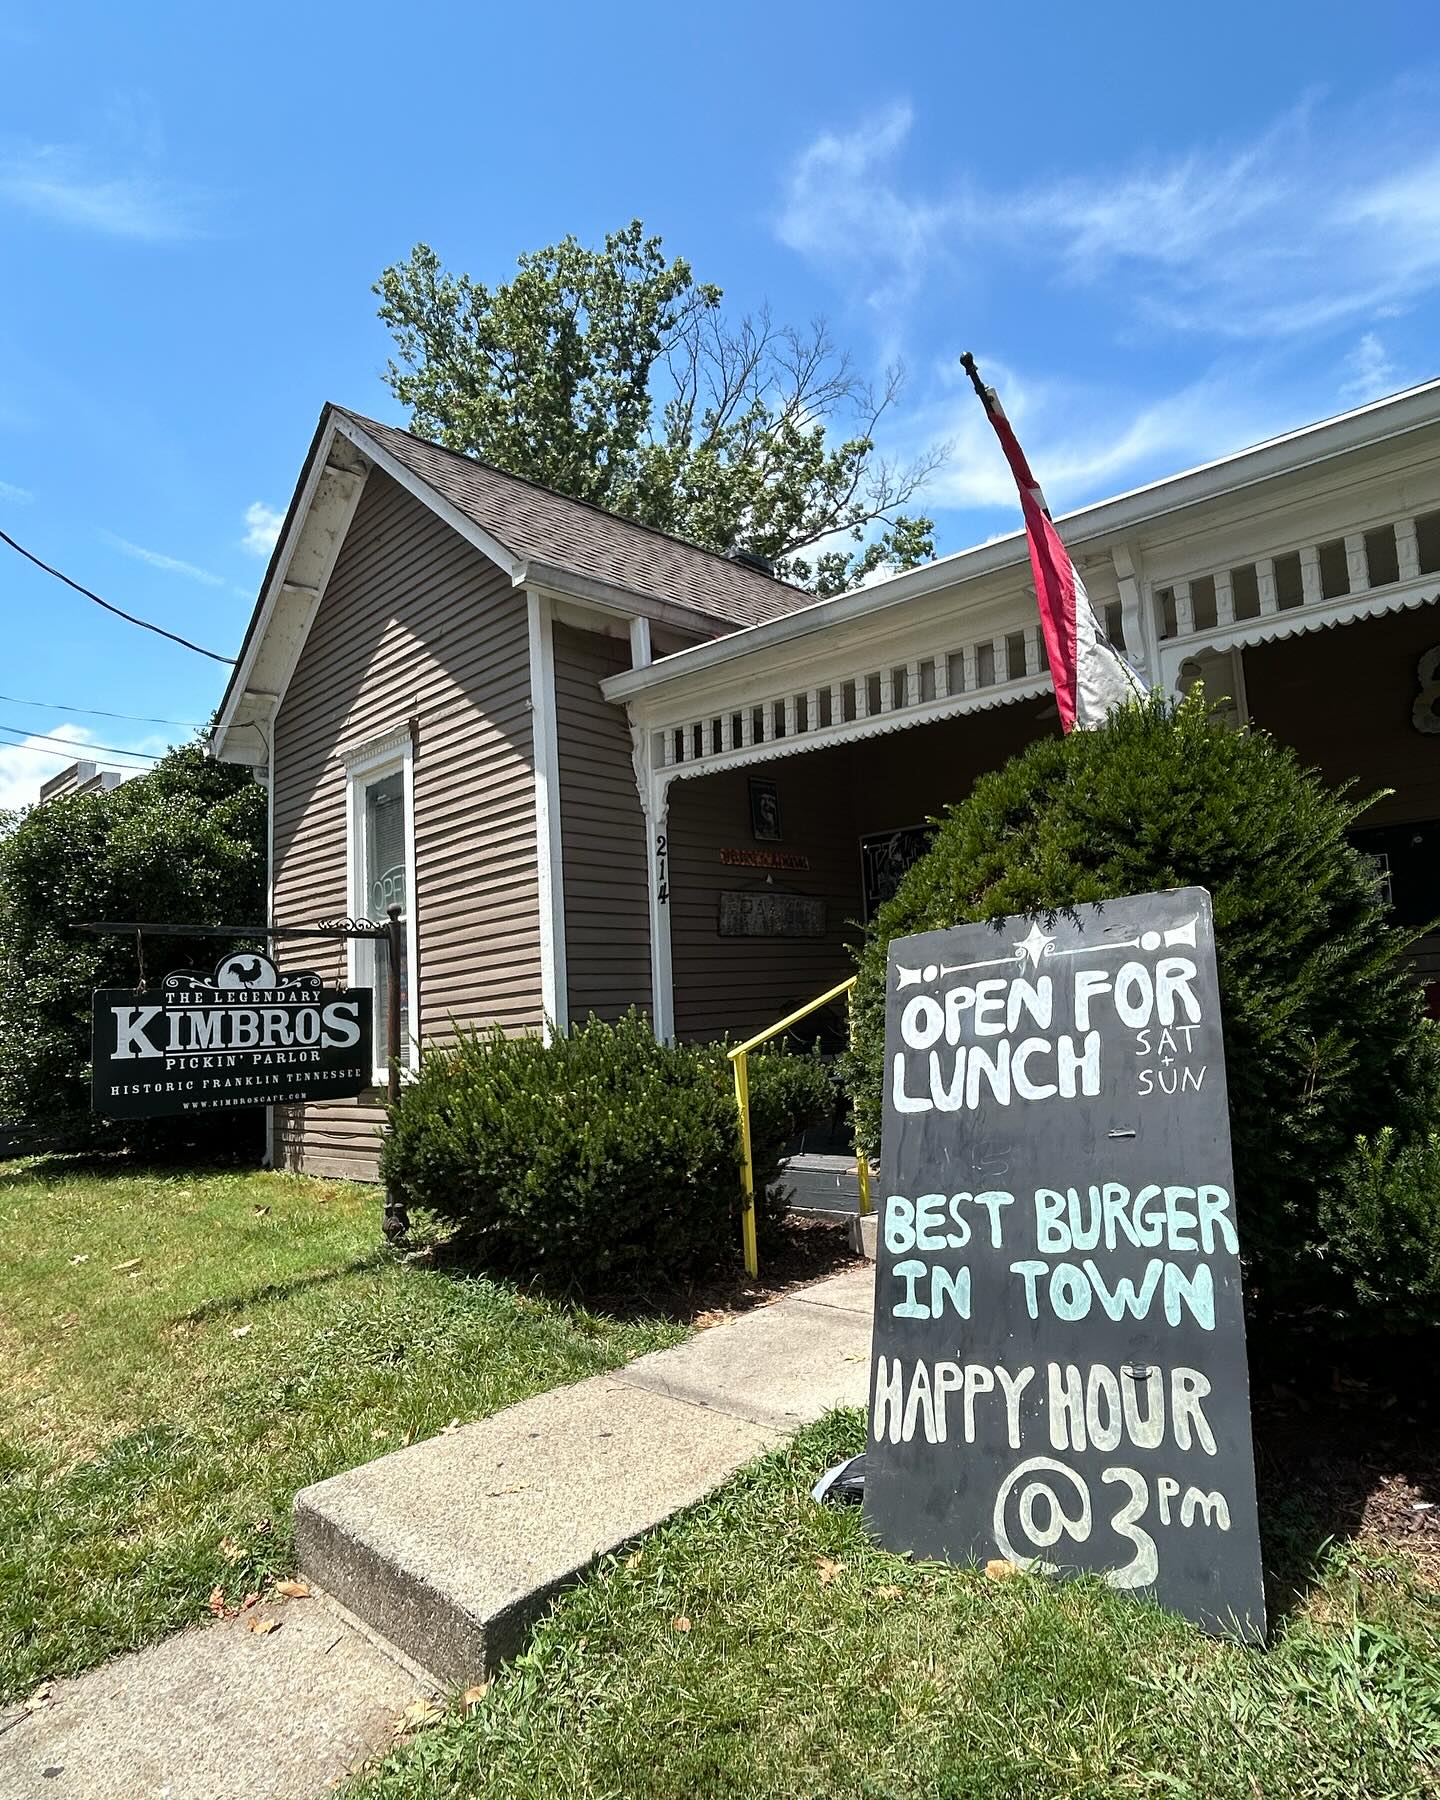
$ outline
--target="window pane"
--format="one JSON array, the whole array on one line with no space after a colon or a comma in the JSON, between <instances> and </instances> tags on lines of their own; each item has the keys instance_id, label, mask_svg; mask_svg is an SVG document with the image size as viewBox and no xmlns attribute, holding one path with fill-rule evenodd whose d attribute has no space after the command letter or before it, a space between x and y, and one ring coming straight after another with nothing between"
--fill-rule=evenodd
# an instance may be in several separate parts
<instances>
[{"instance_id":1,"label":"window pane","mask_svg":"<svg viewBox=\"0 0 1440 1800\"><path fill-rule=\"evenodd\" d=\"M398 770L367 784L364 797L363 862L365 909L376 923L385 921L391 904L400 906L403 920L408 906L409 873L407 864L404 777ZM388 953L382 943L368 943L371 984L374 990L375 1066L382 1069L387 1063L389 999L388 984ZM404 1023L408 1016L408 971L402 937L401 982L402 1062L411 1062L413 1050L404 1037Z\"/></svg>"}]
</instances>

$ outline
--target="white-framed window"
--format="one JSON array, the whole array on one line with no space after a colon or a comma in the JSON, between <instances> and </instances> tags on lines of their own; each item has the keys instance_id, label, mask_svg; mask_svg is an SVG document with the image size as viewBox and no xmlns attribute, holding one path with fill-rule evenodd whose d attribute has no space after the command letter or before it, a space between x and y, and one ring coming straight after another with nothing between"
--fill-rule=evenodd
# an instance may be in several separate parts
<instances>
[{"instance_id":1,"label":"white-framed window","mask_svg":"<svg viewBox=\"0 0 1440 1800\"><path fill-rule=\"evenodd\" d=\"M400 905L403 932L400 986L402 1071L415 1069L418 1059L419 1031L418 964L415 895L413 740L407 725L345 753L347 785L348 905L350 916L385 923L391 903ZM374 1078L378 1087L388 1080L388 959L383 941L352 938L349 942L349 978L352 985L373 988Z\"/></svg>"}]
</instances>

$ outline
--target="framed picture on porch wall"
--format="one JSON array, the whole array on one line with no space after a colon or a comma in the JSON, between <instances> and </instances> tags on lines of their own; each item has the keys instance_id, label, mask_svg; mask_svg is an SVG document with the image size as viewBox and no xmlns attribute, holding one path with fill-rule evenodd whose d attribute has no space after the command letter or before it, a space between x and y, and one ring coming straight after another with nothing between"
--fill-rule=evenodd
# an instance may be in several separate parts
<instances>
[{"instance_id":1,"label":"framed picture on porch wall","mask_svg":"<svg viewBox=\"0 0 1440 1800\"><path fill-rule=\"evenodd\" d=\"M782 840L781 815L777 783L769 778L750 777L748 785L752 835L758 841L778 842Z\"/></svg>"}]
</instances>

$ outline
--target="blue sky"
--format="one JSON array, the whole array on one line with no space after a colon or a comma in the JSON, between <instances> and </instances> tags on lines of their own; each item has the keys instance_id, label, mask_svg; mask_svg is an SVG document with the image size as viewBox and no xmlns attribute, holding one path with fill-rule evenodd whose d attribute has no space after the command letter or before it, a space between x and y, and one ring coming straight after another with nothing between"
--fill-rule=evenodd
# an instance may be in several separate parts
<instances>
[{"instance_id":1,"label":"blue sky","mask_svg":"<svg viewBox=\"0 0 1440 1800\"><path fill-rule=\"evenodd\" d=\"M228 654L238 647L271 539L326 398L403 423L379 377L389 349L369 284L420 238L480 279L503 279L518 253L572 232L589 241L638 214L740 310L768 301L780 320L822 315L866 370L903 359L909 380L883 446L898 456L938 439L954 447L926 497L945 553L1014 525L1006 474L955 359L969 347L1002 390L1053 505L1074 506L1440 373L1440 56L1420 5L1213 4L1205 8L825 4L510 8L450 5L54 6L7 0L0 7L0 527L114 602ZM156 749L183 730L52 710L55 703L203 721L222 692L225 670L111 619L0 548L0 724L100 744ZM60 761L0 748L0 807L25 802Z\"/></svg>"}]
</instances>

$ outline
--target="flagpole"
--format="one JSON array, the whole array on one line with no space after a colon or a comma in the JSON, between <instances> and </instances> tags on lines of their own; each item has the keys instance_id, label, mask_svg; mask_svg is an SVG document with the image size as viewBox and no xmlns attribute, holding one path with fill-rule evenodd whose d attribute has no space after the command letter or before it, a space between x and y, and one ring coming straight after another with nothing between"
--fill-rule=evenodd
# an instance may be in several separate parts
<instances>
[{"instance_id":1,"label":"flagpole","mask_svg":"<svg viewBox=\"0 0 1440 1800\"><path fill-rule=\"evenodd\" d=\"M968 376L975 390L988 412L991 408L993 397L993 391L985 386L980 377L973 353L967 351L961 355L960 362Z\"/></svg>"},{"instance_id":2,"label":"flagpole","mask_svg":"<svg viewBox=\"0 0 1440 1800\"><path fill-rule=\"evenodd\" d=\"M1063 731L1103 724L1113 706L1145 697L1142 681L1109 639L1091 602L1083 579L1060 535L1042 491L995 390L983 383L973 354L967 351L959 359L986 413L1014 477L1020 499L1040 621Z\"/></svg>"}]
</instances>

